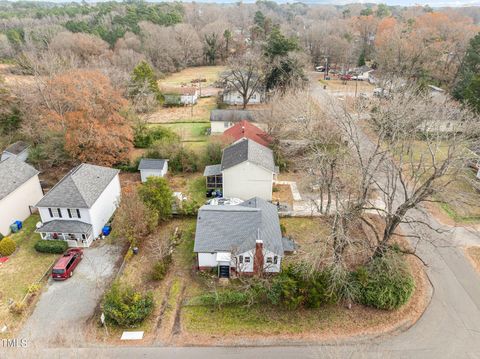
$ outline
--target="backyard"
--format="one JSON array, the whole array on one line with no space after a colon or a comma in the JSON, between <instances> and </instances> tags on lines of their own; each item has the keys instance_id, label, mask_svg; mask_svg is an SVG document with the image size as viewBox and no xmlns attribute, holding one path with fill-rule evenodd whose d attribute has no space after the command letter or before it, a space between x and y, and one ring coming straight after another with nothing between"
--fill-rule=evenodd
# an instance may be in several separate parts
<instances>
[{"instance_id":1,"label":"backyard","mask_svg":"<svg viewBox=\"0 0 480 359\"><path fill-rule=\"evenodd\" d=\"M202 83L202 87L205 86L205 87L212 86L213 83L218 80L219 76L226 68L225 66L199 66L197 67L190 67L178 72L174 73L159 81L159 86L179 86L183 85L190 84L192 80L200 79L204 79L207 81Z\"/></svg>"},{"instance_id":2,"label":"backyard","mask_svg":"<svg viewBox=\"0 0 480 359\"><path fill-rule=\"evenodd\" d=\"M44 276L58 256L53 254L38 253L34 248L35 243L41 238L39 234L34 233L36 223L40 220L38 215L31 215L23 224L23 228L20 232L11 235L17 246L16 252L11 256L7 262L0 264L0 328L6 325L8 330L4 333L0 333L0 337L12 337L12 333L19 329L22 322L27 318L35 298L33 297L22 302L29 290L33 293L40 292L46 282L45 279L49 276ZM9 309L10 303L22 303L26 306L22 312L17 314L12 313Z\"/></svg>"}]
</instances>

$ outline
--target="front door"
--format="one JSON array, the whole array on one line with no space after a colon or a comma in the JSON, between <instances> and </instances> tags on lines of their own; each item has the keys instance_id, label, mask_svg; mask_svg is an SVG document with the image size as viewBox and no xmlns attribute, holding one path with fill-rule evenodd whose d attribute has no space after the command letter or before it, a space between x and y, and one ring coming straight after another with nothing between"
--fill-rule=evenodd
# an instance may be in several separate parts
<instances>
[{"instance_id":1,"label":"front door","mask_svg":"<svg viewBox=\"0 0 480 359\"><path fill-rule=\"evenodd\" d=\"M219 277L222 278L229 278L230 276L230 266L228 265L219 265Z\"/></svg>"}]
</instances>

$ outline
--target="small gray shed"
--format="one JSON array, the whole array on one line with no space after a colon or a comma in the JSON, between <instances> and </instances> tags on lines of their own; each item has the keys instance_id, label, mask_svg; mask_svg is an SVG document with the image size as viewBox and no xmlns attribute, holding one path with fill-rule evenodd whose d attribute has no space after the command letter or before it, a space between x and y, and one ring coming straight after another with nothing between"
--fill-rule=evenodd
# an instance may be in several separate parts
<instances>
[{"instance_id":1,"label":"small gray shed","mask_svg":"<svg viewBox=\"0 0 480 359\"><path fill-rule=\"evenodd\" d=\"M15 157L19 160L24 162L27 160L29 152L29 147L30 147L26 142L22 141L18 141L8 146L3 152L1 156L1 161L3 161L10 157Z\"/></svg>"},{"instance_id":2,"label":"small gray shed","mask_svg":"<svg viewBox=\"0 0 480 359\"><path fill-rule=\"evenodd\" d=\"M148 177L164 177L168 170L168 159L154 159L142 158L137 169L140 171L141 177L141 181L146 182Z\"/></svg>"}]
</instances>

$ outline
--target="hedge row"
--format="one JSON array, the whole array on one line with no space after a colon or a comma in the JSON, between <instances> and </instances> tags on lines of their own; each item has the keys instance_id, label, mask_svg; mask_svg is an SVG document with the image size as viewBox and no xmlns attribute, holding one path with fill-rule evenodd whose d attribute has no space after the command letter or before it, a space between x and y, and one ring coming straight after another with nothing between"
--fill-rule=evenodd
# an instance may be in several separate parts
<instances>
[{"instance_id":1,"label":"hedge row","mask_svg":"<svg viewBox=\"0 0 480 359\"><path fill-rule=\"evenodd\" d=\"M67 242L62 240L45 240L41 239L35 244L35 248L38 252L45 253L59 254L63 253L67 250L68 246Z\"/></svg>"}]
</instances>

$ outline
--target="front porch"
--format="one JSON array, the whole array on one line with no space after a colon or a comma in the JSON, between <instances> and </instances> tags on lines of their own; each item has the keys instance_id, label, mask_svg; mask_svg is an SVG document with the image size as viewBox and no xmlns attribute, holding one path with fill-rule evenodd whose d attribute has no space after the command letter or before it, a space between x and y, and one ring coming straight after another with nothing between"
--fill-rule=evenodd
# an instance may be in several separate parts
<instances>
[{"instance_id":1,"label":"front porch","mask_svg":"<svg viewBox=\"0 0 480 359\"><path fill-rule=\"evenodd\" d=\"M89 247L94 240L92 230L92 225L78 221L60 220L53 220L55 221L46 222L36 229L36 232L40 234L42 239L47 240L63 240L67 242L69 247Z\"/></svg>"}]
</instances>

